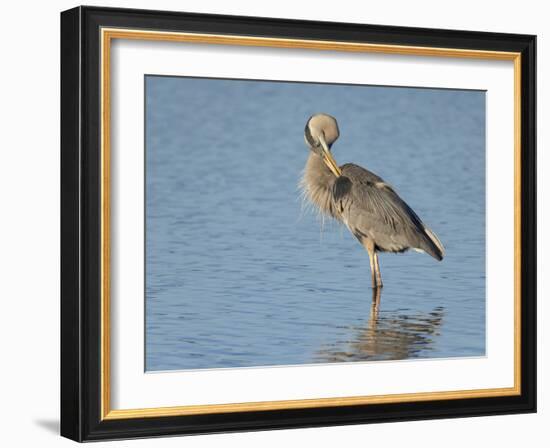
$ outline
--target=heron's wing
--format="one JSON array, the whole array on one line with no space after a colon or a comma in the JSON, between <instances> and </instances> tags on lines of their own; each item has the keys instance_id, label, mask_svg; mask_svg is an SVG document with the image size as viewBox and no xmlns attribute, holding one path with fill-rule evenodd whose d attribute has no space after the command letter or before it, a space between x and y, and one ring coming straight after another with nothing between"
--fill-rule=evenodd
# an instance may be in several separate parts
<instances>
[{"instance_id":1,"label":"heron's wing","mask_svg":"<svg viewBox=\"0 0 550 448\"><path fill-rule=\"evenodd\" d=\"M426 227L418 216L399 196L392 187L381 178L373 173L359 166L352 164L342 165L342 176L336 180L333 189L333 195L335 203L345 223L359 240L365 237L371 238L381 250L398 252L411 248L422 250L428 253L437 259L442 259L444 252L443 246L432 231Z\"/></svg>"}]
</instances>

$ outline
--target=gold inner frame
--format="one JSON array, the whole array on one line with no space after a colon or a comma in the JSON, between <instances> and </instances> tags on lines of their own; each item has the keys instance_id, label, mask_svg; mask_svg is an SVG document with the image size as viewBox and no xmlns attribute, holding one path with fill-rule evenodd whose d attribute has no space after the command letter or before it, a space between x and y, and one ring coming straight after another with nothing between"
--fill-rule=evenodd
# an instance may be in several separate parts
<instances>
[{"instance_id":1,"label":"gold inner frame","mask_svg":"<svg viewBox=\"0 0 550 448\"><path fill-rule=\"evenodd\" d=\"M323 407L473 398L520 395L521 391L521 329L520 325L521 299L521 105L521 53L430 47L293 39L150 31L131 29L101 28L101 35L101 231L101 398L101 419L120 419L150 417L194 415L200 414ZM112 39L149 40L224 45L287 48L427 56L501 60L513 61L514 65L514 387L502 388L360 396L271 401L129 409L111 409L110 328L110 138L110 51Z\"/></svg>"}]
</instances>

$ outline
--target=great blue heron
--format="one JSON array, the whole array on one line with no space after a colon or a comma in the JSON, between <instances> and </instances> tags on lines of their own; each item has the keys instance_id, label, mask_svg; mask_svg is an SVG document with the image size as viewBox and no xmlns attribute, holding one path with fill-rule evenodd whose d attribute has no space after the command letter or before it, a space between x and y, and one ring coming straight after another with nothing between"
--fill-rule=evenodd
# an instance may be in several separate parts
<instances>
[{"instance_id":1,"label":"great blue heron","mask_svg":"<svg viewBox=\"0 0 550 448\"><path fill-rule=\"evenodd\" d=\"M417 215L399 196L392 187L377 175L357 165L349 163L339 167L333 157L331 151L332 144L339 138L339 128L335 118L322 112L309 118L305 128L305 140L311 151L307 161L302 182L303 187L309 200L323 212L344 223L350 231L368 251L373 288L381 287L382 283L377 252L403 252L409 249L427 253L439 261L443 259L444 247L435 234L421 220Z\"/></svg>"}]
</instances>

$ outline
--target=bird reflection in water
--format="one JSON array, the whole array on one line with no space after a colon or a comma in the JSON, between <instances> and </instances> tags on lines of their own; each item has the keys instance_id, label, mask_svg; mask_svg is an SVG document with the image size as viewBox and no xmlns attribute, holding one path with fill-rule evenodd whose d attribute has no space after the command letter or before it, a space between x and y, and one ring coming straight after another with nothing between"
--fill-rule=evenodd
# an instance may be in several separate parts
<instances>
[{"instance_id":1,"label":"bird reflection in water","mask_svg":"<svg viewBox=\"0 0 550 448\"><path fill-rule=\"evenodd\" d=\"M373 288L373 295L369 318L365 326L349 328L356 331L351 341L340 341L319 351L318 356L318 362L340 362L378 360L396 360L420 357L433 347L434 337L438 336L444 315L444 307L436 307L430 312L421 312L409 313L405 311L399 312L386 312L380 313L381 288Z\"/></svg>"}]
</instances>

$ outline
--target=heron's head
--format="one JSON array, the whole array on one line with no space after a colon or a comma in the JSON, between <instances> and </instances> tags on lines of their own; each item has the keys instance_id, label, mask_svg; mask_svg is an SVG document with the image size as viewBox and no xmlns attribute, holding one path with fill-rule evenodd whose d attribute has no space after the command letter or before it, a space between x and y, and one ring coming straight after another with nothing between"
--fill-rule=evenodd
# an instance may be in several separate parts
<instances>
[{"instance_id":1,"label":"heron's head","mask_svg":"<svg viewBox=\"0 0 550 448\"><path fill-rule=\"evenodd\" d=\"M310 117L305 127L305 132L304 136L306 143L312 151L321 157L329 169L338 177L342 173L333 157L330 150L332 145L339 137L339 131L337 122L335 118L327 114L319 113Z\"/></svg>"}]
</instances>

